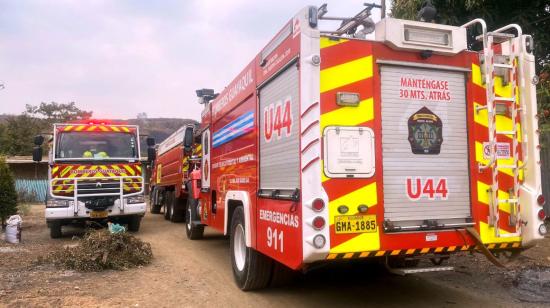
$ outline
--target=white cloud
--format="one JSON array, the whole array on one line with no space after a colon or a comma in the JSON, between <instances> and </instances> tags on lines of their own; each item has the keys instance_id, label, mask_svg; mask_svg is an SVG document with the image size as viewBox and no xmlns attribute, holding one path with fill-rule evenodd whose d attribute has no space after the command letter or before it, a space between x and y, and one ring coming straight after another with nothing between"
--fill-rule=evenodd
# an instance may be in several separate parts
<instances>
[{"instance_id":1,"label":"white cloud","mask_svg":"<svg viewBox=\"0 0 550 308\"><path fill-rule=\"evenodd\" d=\"M76 102L82 108L94 111L95 116L105 118L130 118L143 111L150 116L199 118L201 106L196 103L195 88L210 87L220 91L299 9L309 4L320 5L309 1L274 0L268 1L234 0L230 1L204 0L182 1L173 0L163 1L131 0L118 1L0 1L0 81L7 87L0 91L0 113L21 113L25 104L38 104L43 101ZM333 15L352 15L361 9L363 2L349 0L328 4Z\"/></svg>"}]
</instances>

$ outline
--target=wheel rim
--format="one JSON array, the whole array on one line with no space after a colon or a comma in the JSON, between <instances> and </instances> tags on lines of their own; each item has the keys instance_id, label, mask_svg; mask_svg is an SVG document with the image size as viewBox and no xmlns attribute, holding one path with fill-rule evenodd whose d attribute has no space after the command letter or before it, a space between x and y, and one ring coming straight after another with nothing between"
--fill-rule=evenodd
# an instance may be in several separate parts
<instances>
[{"instance_id":1,"label":"wheel rim","mask_svg":"<svg viewBox=\"0 0 550 308\"><path fill-rule=\"evenodd\" d=\"M187 206L188 218L188 222L187 220L186 226L188 230L191 230L191 224L192 220L191 211L191 206Z\"/></svg>"},{"instance_id":2,"label":"wheel rim","mask_svg":"<svg viewBox=\"0 0 550 308\"><path fill-rule=\"evenodd\" d=\"M244 235L244 230L243 225L239 224L234 231L234 235L233 250L235 262L236 266L239 271L243 271L246 261L246 247Z\"/></svg>"}]
</instances>

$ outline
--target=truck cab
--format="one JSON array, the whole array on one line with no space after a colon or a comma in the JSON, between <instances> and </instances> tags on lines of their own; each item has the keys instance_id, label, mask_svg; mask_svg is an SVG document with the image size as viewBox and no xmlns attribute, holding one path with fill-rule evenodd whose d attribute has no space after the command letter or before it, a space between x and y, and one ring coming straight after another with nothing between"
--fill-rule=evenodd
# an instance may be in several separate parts
<instances>
[{"instance_id":1,"label":"truck cab","mask_svg":"<svg viewBox=\"0 0 550 308\"><path fill-rule=\"evenodd\" d=\"M52 239L62 237L62 226L73 224L85 224L91 221L102 223L110 221L127 224L129 231L135 232L139 230L141 219L145 213L146 207L144 196L144 182L141 163L139 133L139 126L111 124L104 122L88 121L84 123L53 124L53 137L49 145L49 181L45 215ZM43 138L36 137L34 159L39 162Z\"/></svg>"}]
</instances>

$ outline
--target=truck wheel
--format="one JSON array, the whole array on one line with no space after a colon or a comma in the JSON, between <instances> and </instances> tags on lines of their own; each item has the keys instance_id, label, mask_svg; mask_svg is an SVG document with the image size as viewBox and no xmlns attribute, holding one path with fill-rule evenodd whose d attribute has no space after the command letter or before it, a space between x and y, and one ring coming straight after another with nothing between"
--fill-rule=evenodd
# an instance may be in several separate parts
<instances>
[{"instance_id":1,"label":"truck wheel","mask_svg":"<svg viewBox=\"0 0 550 308\"><path fill-rule=\"evenodd\" d=\"M62 237L62 226L60 222L51 222L50 225L50 237L53 239Z\"/></svg>"},{"instance_id":2,"label":"truck wheel","mask_svg":"<svg viewBox=\"0 0 550 308\"><path fill-rule=\"evenodd\" d=\"M161 204L159 201L159 196L160 192L158 191L156 187L153 190L151 201L150 200L151 204L150 212L153 214L159 214L161 210L162 205Z\"/></svg>"},{"instance_id":3,"label":"truck wheel","mask_svg":"<svg viewBox=\"0 0 550 308\"><path fill-rule=\"evenodd\" d=\"M184 221L185 215L185 203L182 199L175 196L175 191L172 200L170 220L172 222L180 222Z\"/></svg>"},{"instance_id":4,"label":"truck wheel","mask_svg":"<svg viewBox=\"0 0 550 308\"><path fill-rule=\"evenodd\" d=\"M259 289L264 288L269 284L273 267L273 261L269 258L258 252L246 246L246 237L244 216L244 212L243 208L239 206L234 211L231 222L230 246L232 267L235 280L239 288L244 291Z\"/></svg>"},{"instance_id":5,"label":"truck wheel","mask_svg":"<svg viewBox=\"0 0 550 308\"><path fill-rule=\"evenodd\" d=\"M271 278L270 287L279 287L288 285L293 283L299 275L299 271L295 271L280 263L273 260L273 274Z\"/></svg>"},{"instance_id":6,"label":"truck wheel","mask_svg":"<svg viewBox=\"0 0 550 308\"><path fill-rule=\"evenodd\" d=\"M197 214L197 210L198 200L191 197L191 193L189 193L186 210L187 210L186 225L186 234L189 239L193 240L202 239L204 232L204 226L202 225L195 224L192 222L200 219Z\"/></svg>"},{"instance_id":7,"label":"truck wheel","mask_svg":"<svg viewBox=\"0 0 550 308\"><path fill-rule=\"evenodd\" d=\"M168 220L170 219L170 215L172 203L172 193L171 191L167 191L165 192L164 207L164 217L167 221Z\"/></svg>"},{"instance_id":8,"label":"truck wheel","mask_svg":"<svg viewBox=\"0 0 550 308\"><path fill-rule=\"evenodd\" d=\"M131 216L129 221L128 224L128 231L133 232L138 232L140 228L140 224L142 219L142 216L136 215L132 216Z\"/></svg>"}]
</instances>

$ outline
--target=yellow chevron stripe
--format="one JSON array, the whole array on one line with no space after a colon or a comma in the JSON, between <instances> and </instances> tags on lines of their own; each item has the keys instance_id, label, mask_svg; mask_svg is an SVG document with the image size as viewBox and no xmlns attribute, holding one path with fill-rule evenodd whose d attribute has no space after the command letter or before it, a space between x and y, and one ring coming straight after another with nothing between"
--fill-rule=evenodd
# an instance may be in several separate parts
<instances>
[{"instance_id":1,"label":"yellow chevron stripe","mask_svg":"<svg viewBox=\"0 0 550 308\"><path fill-rule=\"evenodd\" d=\"M375 256L380 257L378 256L383 256L385 253L385 251L380 251L376 252Z\"/></svg>"},{"instance_id":2,"label":"yellow chevron stripe","mask_svg":"<svg viewBox=\"0 0 550 308\"><path fill-rule=\"evenodd\" d=\"M368 257L370 253L371 252L361 252L361 255L360 253L359 258L361 258Z\"/></svg>"},{"instance_id":3,"label":"yellow chevron stripe","mask_svg":"<svg viewBox=\"0 0 550 308\"><path fill-rule=\"evenodd\" d=\"M80 125L78 126L77 126L75 130L77 131L81 131L87 126L83 125Z\"/></svg>"},{"instance_id":4,"label":"yellow chevron stripe","mask_svg":"<svg viewBox=\"0 0 550 308\"><path fill-rule=\"evenodd\" d=\"M502 131L508 131L512 130L513 126L513 121L509 117L501 115L496 115L496 124L497 130ZM486 109L476 111L478 112L474 111L474 119L475 122L485 127L488 127L488 114ZM518 141L521 142L521 127L520 123L517 123L516 126L518 130ZM479 106L482 105L474 101L474 110ZM512 139L511 136L506 135L507 138Z\"/></svg>"},{"instance_id":5,"label":"yellow chevron stripe","mask_svg":"<svg viewBox=\"0 0 550 308\"><path fill-rule=\"evenodd\" d=\"M456 250L456 246L452 246L448 247L447 251L452 252Z\"/></svg>"},{"instance_id":6,"label":"yellow chevron stripe","mask_svg":"<svg viewBox=\"0 0 550 308\"><path fill-rule=\"evenodd\" d=\"M59 166L54 166L56 167L52 168L52 173L56 173L59 169Z\"/></svg>"},{"instance_id":7,"label":"yellow chevron stripe","mask_svg":"<svg viewBox=\"0 0 550 308\"><path fill-rule=\"evenodd\" d=\"M475 147L476 161L485 164L489 163L489 160L484 158L484 156L483 151L484 151L482 142L475 142ZM514 159L511 158L507 159L498 159L498 164L501 165L513 165L513 160ZM513 170L508 168L504 169L503 168L499 168L499 172L501 172L508 175L513 177L514 175ZM519 176L520 182L523 178L523 169L519 169ZM518 159L518 163L521 167L523 161L519 160ZM512 150L511 145L510 146L510 150Z\"/></svg>"},{"instance_id":8,"label":"yellow chevron stripe","mask_svg":"<svg viewBox=\"0 0 550 308\"><path fill-rule=\"evenodd\" d=\"M67 176L69 178L74 178L78 176L82 176L81 175L80 173L72 173ZM76 170L83 170L87 167L85 166L80 166L75 169Z\"/></svg>"},{"instance_id":9,"label":"yellow chevron stripe","mask_svg":"<svg viewBox=\"0 0 550 308\"><path fill-rule=\"evenodd\" d=\"M106 126L102 125L99 126L100 130L101 130L105 132L109 131L109 130Z\"/></svg>"},{"instance_id":10,"label":"yellow chevron stripe","mask_svg":"<svg viewBox=\"0 0 550 308\"><path fill-rule=\"evenodd\" d=\"M350 40L345 39L332 39L328 37L321 37L320 42L320 47L321 49L337 45L338 45L346 42Z\"/></svg>"},{"instance_id":11,"label":"yellow chevron stripe","mask_svg":"<svg viewBox=\"0 0 550 308\"><path fill-rule=\"evenodd\" d=\"M114 126L110 126L110 128L111 130L116 132L120 132L120 129L118 127Z\"/></svg>"},{"instance_id":12,"label":"yellow chevron stripe","mask_svg":"<svg viewBox=\"0 0 550 308\"><path fill-rule=\"evenodd\" d=\"M94 131L96 129L96 125L92 125L90 126L85 130L90 131Z\"/></svg>"},{"instance_id":13,"label":"yellow chevron stripe","mask_svg":"<svg viewBox=\"0 0 550 308\"><path fill-rule=\"evenodd\" d=\"M123 165L124 169L128 171L131 175L132 176L136 175L135 174L135 171L131 167L127 165Z\"/></svg>"},{"instance_id":14,"label":"yellow chevron stripe","mask_svg":"<svg viewBox=\"0 0 550 308\"><path fill-rule=\"evenodd\" d=\"M129 132L130 131L128 127L121 127L121 129L125 132Z\"/></svg>"},{"instance_id":15,"label":"yellow chevron stripe","mask_svg":"<svg viewBox=\"0 0 550 308\"><path fill-rule=\"evenodd\" d=\"M352 255L355 253L347 253L346 254L345 253L343 257L344 259L348 259L354 256Z\"/></svg>"},{"instance_id":16,"label":"yellow chevron stripe","mask_svg":"<svg viewBox=\"0 0 550 308\"><path fill-rule=\"evenodd\" d=\"M435 247L435 252L438 253L443 251L444 247L437 247L436 249Z\"/></svg>"},{"instance_id":17,"label":"yellow chevron stripe","mask_svg":"<svg viewBox=\"0 0 550 308\"><path fill-rule=\"evenodd\" d=\"M512 95L511 88L511 84L506 85L508 86L503 86L501 77L495 77L494 80L494 84L495 92L498 96L507 97L511 97ZM480 66L476 65L477 64L472 64L472 82L477 85L485 89L486 88L485 86L482 82L482 78Z\"/></svg>"},{"instance_id":18,"label":"yellow chevron stripe","mask_svg":"<svg viewBox=\"0 0 550 308\"><path fill-rule=\"evenodd\" d=\"M408 249L405 254L409 255L414 253L416 250L414 249Z\"/></svg>"},{"instance_id":19,"label":"yellow chevron stripe","mask_svg":"<svg viewBox=\"0 0 550 308\"><path fill-rule=\"evenodd\" d=\"M71 131L72 130L74 126L73 125L69 125L65 127L64 130L65 131Z\"/></svg>"},{"instance_id":20,"label":"yellow chevron stripe","mask_svg":"<svg viewBox=\"0 0 550 308\"><path fill-rule=\"evenodd\" d=\"M486 223L482 221L480 221L480 236L484 244L489 243L494 243L513 242L517 242L521 241L521 237L511 237L509 238L495 237L495 232L493 227L491 227ZM510 233L506 231L501 228L500 231L501 234L508 234Z\"/></svg>"},{"instance_id":21,"label":"yellow chevron stripe","mask_svg":"<svg viewBox=\"0 0 550 308\"><path fill-rule=\"evenodd\" d=\"M109 172L108 173L109 168L106 166L103 165L99 167L104 171L105 171L105 173L112 177L116 177L118 175L113 174L115 173Z\"/></svg>"},{"instance_id":22,"label":"yellow chevron stripe","mask_svg":"<svg viewBox=\"0 0 550 308\"><path fill-rule=\"evenodd\" d=\"M322 70L320 74L320 89L321 93L358 81L369 78L373 75L373 63L372 56L368 56Z\"/></svg>"},{"instance_id":23,"label":"yellow chevron stripe","mask_svg":"<svg viewBox=\"0 0 550 308\"><path fill-rule=\"evenodd\" d=\"M430 250L430 248L424 248L419 252L422 253L428 253Z\"/></svg>"},{"instance_id":24,"label":"yellow chevron stripe","mask_svg":"<svg viewBox=\"0 0 550 308\"><path fill-rule=\"evenodd\" d=\"M478 201L486 205L489 205L489 194L487 191L490 189L490 185L488 185L480 181L477 182L478 196ZM500 210L509 214L511 213L511 210L512 206L508 203L503 203L499 204L499 210ZM509 197L509 193L501 190L499 190L498 193L498 198L501 199L508 199Z\"/></svg>"},{"instance_id":25,"label":"yellow chevron stripe","mask_svg":"<svg viewBox=\"0 0 550 308\"><path fill-rule=\"evenodd\" d=\"M402 251L400 250L393 250L390 254L390 255L395 256L396 255L400 255L398 254Z\"/></svg>"},{"instance_id":26,"label":"yellow chevron stripe","mask_svg":"<svg viewBox=\"0 0 550 308\"><path fill-rule=\"evenodd\" d=\"M323 132L324 128L331 125L337 125L354 126L374 119L374 103L373 98L369 98L361 101L358 107L341 107L335 110L326 113L321 115L321 132Z\"/></svg>"},{"instance_id":27,"label":"yellow chevron stripe","mask_svg":"<svg viewBox=\"0 0 550 308\"><path fill-rule=\"evenodd\" d=\"M62 178L66 176L65 175L74 167L72 166L67 166L67 168L66 166L60 174L61 179Z\"/></svg>"},{"instance_id":28,"label":"yellow chevron stripe","mask_svg":"<svg viewBox=\"0 0 550 308\"><path fill-rule=\"evenodd\" d=\"M329 254L327 257L328 260L331 260L336 258L337 256L337 254Z\"/></svg>"},{"instance_id":29,"label":"yellow chevron stripe","mask_svg":"<svg viewBox=\"0 0 550 308\"><path fill-rule=\"evenodd\" d=\"M369 208L375 206L377 203L377 187L376 182L374 182L347 194L339 198L333 200L329 202L329 223L330 225L334 224L334 216L340 215L337 210L338 206L343 205L347 205L350 209L349 215L356 215L358 212L356 207L360 204L366 204Z\"/></svg>"}]
</instances>

